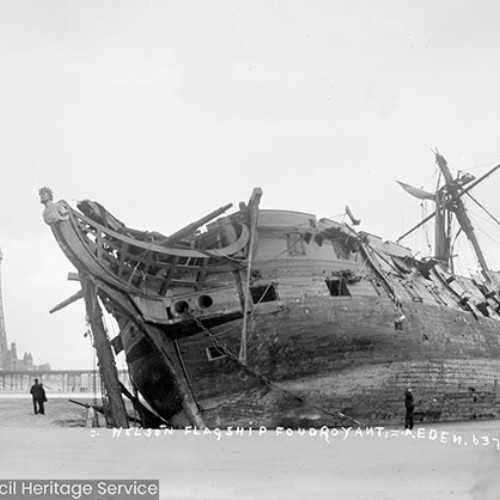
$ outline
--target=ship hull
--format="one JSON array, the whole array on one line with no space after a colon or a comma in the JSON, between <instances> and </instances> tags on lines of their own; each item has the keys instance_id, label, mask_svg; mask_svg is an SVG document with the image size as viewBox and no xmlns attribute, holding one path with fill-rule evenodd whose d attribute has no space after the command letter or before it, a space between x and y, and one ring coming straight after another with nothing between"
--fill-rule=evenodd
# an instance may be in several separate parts
<instances>
[{"instance_id":1,"label":"ship hull","mask_svg":"<svg viewBox=\"0 0 500 500\"><path fill-rule=\"evenodd\" d=\"M283 304L269 312L262 311L249 322L248 368L238 361L242 320L176 340L178 356L185 369L194 396L202 411L205 423L210 426L306 426L403 423L404 419L404 390L410 386L415 394L417 422L464 420L497 416L500 405L500 340L497 321L487 318L476 318L469 313L418 303L402 304L406 316L402 329L396 329L398 314L390 300L378 298L342 297L315 297ZM225 346L233 356L209 356L214 337ZM141 367L142 373L153 373L151 359L135 360L137 370ZM174 412L165 409L165 404L156 404L156 408L169 418ZM161 393L157 386L155 393L157 399ZM143 380L142 386L151 382Z\"/></svg>"},{"instance_id":2,"label":"ship hull","mask_svg":"<svg viewBox=\"0 0 500 500\"><path fill-rule=\"evenodd\" d=\"M491 284L449 274L432 261L417 261L408 249L328 220L317 221L311 214L285 211L260 211L258 223L244 209L174 247L133 239L134 233L120 233L71 210L69 219L53 224L53 233L65 253L82 275L91 277L107 310L117 319L132 382L150 406L171 425L292 427L403 423L405 408L404 391L413 388L416 421L447 421L498 416L500 407L500 294Z\"/></svg>"}]
</instances>

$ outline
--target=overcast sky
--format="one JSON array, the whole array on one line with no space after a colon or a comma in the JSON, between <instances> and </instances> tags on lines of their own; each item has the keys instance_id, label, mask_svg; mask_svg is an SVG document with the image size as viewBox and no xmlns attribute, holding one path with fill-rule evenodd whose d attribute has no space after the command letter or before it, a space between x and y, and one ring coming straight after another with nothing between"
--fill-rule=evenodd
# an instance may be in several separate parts
<instances>
[{"instance_id":1,"label":"overcast sky","mask_svg":"<svg viewBox=\"0 0 500 500\"><path fill-rule=\"evenodd\" d=\"M42 220L38 188L50 185L57 199L95 199L131 227L170 233L226 203L248 199L254 186L263 187L262 207L299 210L330 217L342 215L346 203L363 222L361 229L394 240L421 218L420 203L403 192L394 179L432 190L437 180L432 148L437 147L445 155L453 172L464 169L479 176L500 161L498 122L500 114L500 5L494 1L236 1L61 1L1 0L0 5L0 247L3 253L2 286L8 341L17 343L19 354L31 350L36 364L48 362L55 368L90 367L93 352L83 334L86 326L82 301L50 316L48 310L79 289L76 282L67 282L67 273L73 270ZM473 207L494 268L500 269L499 230ZM476 196L499 218L500 173L476 190ZM425 233L415 236L425 243Z\"/></svg>"}]
</instances>

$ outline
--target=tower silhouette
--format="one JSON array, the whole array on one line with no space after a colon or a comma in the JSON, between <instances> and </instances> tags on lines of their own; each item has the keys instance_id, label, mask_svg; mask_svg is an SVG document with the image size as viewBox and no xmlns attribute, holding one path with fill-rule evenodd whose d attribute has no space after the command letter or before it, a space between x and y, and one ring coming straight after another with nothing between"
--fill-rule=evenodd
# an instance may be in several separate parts
<instances>
[{"instance_id":1,"label":"tower silhouette","mask_svg":"<svg viewBox=\"0 0 500 500\"><path fill-rule=\"evenodd\" d=\"M1 277L1 267L3 256L0 248L0 368L5 368L8 363L9 353L5 324L3 305L2 292L1 286L2 282Z\"/></svg>"}]
</instances>

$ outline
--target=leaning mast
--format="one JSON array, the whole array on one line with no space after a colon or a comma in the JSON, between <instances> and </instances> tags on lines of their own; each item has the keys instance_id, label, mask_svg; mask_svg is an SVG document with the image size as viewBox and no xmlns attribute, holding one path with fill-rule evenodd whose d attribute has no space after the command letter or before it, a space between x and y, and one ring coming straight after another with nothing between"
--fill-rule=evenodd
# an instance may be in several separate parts
<instances>
[{"instance_id":1,"label":"leaning mast","mask_svg":"<svg viewBox=\"0 0 500 500\"><path fill-rule=\"evenodd\" d=\"M462 194L457 184L453 179L445 159L441 154L435 151L436 162L442 173L445 179L445 188L449 196L449 202L445 204L445 208L455 213L458 222L471 243L475 252L484 277L489 283L491 280L488 274L489 269L481 248L477 239L470 219L461 198ZM440 209L438 202L437 211ZM448 247L448 255L450 253Z\"/></svg>"}]
</instances>

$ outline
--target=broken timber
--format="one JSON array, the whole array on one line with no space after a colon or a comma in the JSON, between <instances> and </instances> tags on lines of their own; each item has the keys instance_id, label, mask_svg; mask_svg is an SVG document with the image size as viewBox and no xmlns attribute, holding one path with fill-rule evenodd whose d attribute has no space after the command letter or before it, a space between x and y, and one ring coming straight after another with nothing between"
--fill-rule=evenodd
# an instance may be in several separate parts
<instances>
[{"instance_id":1,"label":"broken timber","mask_svg":"<svg viewBox=\"0 0 500 500\"><path fill-rule=\"evenodd\" d=\"M116 427L129 428L129 423L128 418L123 400L121 396L121 390L114 359L110 344L103 323L101 309L98 302L97 292L97 288L87 276L81 274L81 283L85 300L86 309L92 331L94 346L97 356L99 369L106 388L109 399L112 424Z\"/></svg>"}]
</instances>

